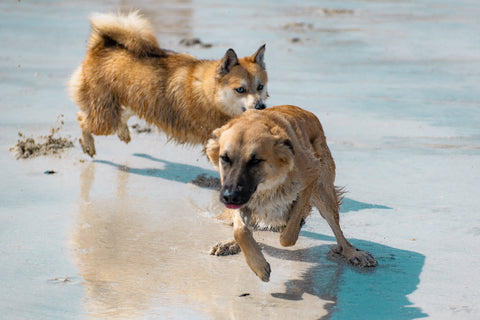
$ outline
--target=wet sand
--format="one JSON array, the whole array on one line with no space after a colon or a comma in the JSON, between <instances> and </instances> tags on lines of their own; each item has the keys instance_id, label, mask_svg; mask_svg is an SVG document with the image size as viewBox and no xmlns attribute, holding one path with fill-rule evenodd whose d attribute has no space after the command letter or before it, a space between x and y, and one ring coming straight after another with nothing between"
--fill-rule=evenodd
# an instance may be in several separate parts
<instances>
[{"instance_id":1,"label":"wet sand","mask_svg":"<svg viewBox=\"0 0 480 320\"><path fill-rule=\"evenodd\" d=\"M164 136L137 119L131 119L132 142L126 145L115 137L96 137L97 156L93 159L83 154L77 140L80 132L75 116L77 109L66 94L65 81L82 60L89 31L88 16L91 12L129 9L125 2L12 2L0 4L0 40L4 45L0 51L0 107L3 112L0 129L0 166L2 170L0 201L1 276L0 309L6 319L417 319L476 319L480 316L479 255L475 254L480 238L478 186L480 148L478 79L480 43L479 9L475 1L462 0L453 4L439 0L427 3L350 1L315 4L309 1L281 2L248 2L239 7L211 0L200 3L188 1L168 2L139 1L137 6L154 24L162 47L189 52L201 58L219 58L232 46L240 56L252 54L260 44L267 43L266 60L269 77L269 106L290 103L309 109L320 118L337 166L337 183L348 190L341 212L341 224L346 236L355 246L373 253L379 262L377 270L361 271L329 258L328 251L335 241L328 225L316 211L309 217L294 248L281 248L278 233L258 231L254 234L272 268L271 282L263 284L250 270L241 255L220 257L209 255L210 245L232 238L232 228L214 219L221 211L214 171L198 147L187 148L167 142ZM55 153L19 159L13 149L20 139L32 137L37 145L47 136L72 142L74 147L57 149ZM188 45L190 39L200 39L200 45ZM55 121L59 115L64 115L62 127Z\"/></svg>"}]
</instances>

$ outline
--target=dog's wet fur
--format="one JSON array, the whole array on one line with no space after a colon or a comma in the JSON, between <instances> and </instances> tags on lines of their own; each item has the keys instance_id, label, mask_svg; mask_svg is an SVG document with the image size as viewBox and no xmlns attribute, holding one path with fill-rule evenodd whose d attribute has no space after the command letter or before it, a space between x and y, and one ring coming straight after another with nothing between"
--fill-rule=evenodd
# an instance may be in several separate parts
<instances>
[{"instance_id":1,"label":"dog's wet fur","mask_svg":"<svg viewBox=\"0 0 480 320\"><path fill-rule=\"evenodd\" d=\"M295 106L284 105L273 107L262 111L248 110L213 132L214 137L207 144L206 151L210 161L219 172L222 185L220 192L220 199L227 207L221 218L232 221L234 230L234 240L218 243L212 250L212 254L222 255L235 253L241 250L244 254L247 264L262 281L269 281L271 269L262 252L252 235L250 225L281 230L280 243L284 246L293 246L298 238L301 224L315 206L331 227L337 241L336 253L344 258L350 264L363 267L375 267L377 263L373 256L352 246L344 236L339 223L339 207L342 197L342 190L334 186L335 174L335 164L327 144L322 127L317 117L312 113Z\"/></svg>"}]
</instances>

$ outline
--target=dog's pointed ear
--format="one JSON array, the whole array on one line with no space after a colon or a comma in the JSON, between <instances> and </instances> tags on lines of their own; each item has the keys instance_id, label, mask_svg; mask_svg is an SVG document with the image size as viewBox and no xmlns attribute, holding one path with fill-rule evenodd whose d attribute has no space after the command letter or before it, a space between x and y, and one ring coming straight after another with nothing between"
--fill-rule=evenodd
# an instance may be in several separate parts
<instances>
[{"instance_id":1,"label":"dog's pointed ear","mask_svg":"<svg viewBox=\"0 0 480 320\"><path fill-rule=\"evenodd\" d=\"M266 66L264 60L264 55L266 46L264 43L251 57L254 62L258 64L264 69L266 69Z\"/></svg>"},{"instance_id":2,"label":"dog's pointed ear","mask_svg":"<svg viewBox=\"0 0 480 320\"><path fill-rule=\"evenodd\" d=\"M230 48L231 49L228 49L225 55L220 62L220 64L217 70L217 73L221 76L228 74L235 65L239 64L237 55L236 54L234 50Z\"/></svg>"},{"instance_id":3,"label":"dog's pointed ear","mask_svg":"<svg viewBox=\"0 0 480 320\"><path fill-rule=\"evenodd\" d=\"M208 158L211 163L218 172L219 169L219 151L220 147L219 143L219 139L223 130L223 128L218 128L213 131L212 136L207 143L205 150Z\"/></svg>"}]
</instances>

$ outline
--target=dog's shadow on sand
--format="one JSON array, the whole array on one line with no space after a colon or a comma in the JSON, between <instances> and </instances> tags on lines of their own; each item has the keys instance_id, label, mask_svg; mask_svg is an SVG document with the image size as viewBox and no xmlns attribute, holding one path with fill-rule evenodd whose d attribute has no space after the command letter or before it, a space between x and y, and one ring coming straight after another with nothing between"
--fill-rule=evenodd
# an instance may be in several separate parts
<instances>
[{"instance_id":1,"label":"dog's shadow on sand","mask_svg":"<svg viewBox=\"0 0 480 320\"><path fill-rule=\"evenodd\" d=\"M361 249L373 253L380 264L373 270L359 270L329 257L330 246L324 244L304 249L290 250L263 245L263 250L271 256L282 259L307 262L313 265L298 279L289 280L285 283L286 292L271 293L274 298L293 300L301 300L304 293L311 294L323 299L332 301L325 319L409 319L420 318L428 316L420 308L414 307L407 297L411 293L415 291L419 281L419 276L424 264L425 256L415 252L397 249L362 240L351 240L352 244ZM128 173L154 177L184 183L191 183L204 188L219 190L220 184L217 172L200 167L178 163L156 158L146 154L135 153L134 156L163 164L165 168L135 168L103 160L94 160L94 162L113 166ZM383 205L365 203L345 197L341 209L342 213L367 209L392 209ZM302 229L300 235L315 240L335 242L335 238Z\"/></svg>"},{"instance_id":2,"label":"dog's shadow on sand","mask_svg":"<svg viewBox=\"0 0 480 320\"><path fill-rule=\"evenodd\" d=\"M221 186L218 172L200 167L191 165L178 163L156 158L150 155L141 153L135 153L133 156L146 159L163 164L165 168L136 168L119 164L105 160L94 160L92 162L106 164L117 168L120 170L133 174L160 178L183 183L191 183L200 187L219 191ZM343 213L353 211L358 211L366 209L393 209L391 207L375 204L371 204L358 201L345 197L339 211Z\"/></svg>"},{"instance_id":3,"label":"dog's shadow on sand","mask_svg":"<svg viewBox=\"0 0 480 320\"><path fill-rule=\"evenodd\" d=\"M135 153L134 156L137 157L142 158L163 164L165 168L157 168L153 167L143 168L137 168L120 164L105 160L94 160L92 162L106 164L118 168L118 169L132 174L154 177L184 183L195 183L200 175L207 178L219 179L217 171L209 170L204 168L186 164L179 163L161 159L142 153ZM209 188L214 188L211 186L205 186Z\"/></svg>"},{"instance_id":4,"label":"dog's shadow on sand","mask_svg":"<svg viewBox=\"0 0 480 320\"><path fill-rule=\"evenodd\" d=\"M354 246L374 254L380 264L374 269L358 269L331 257L330 250L330 245L321 245L299 250L285 250L266 245L262 246L264 251L271 256L282 259L307 262L313 264L299 279L288 280L285 284L286 291L271 294L278 299L301 300L304 293L311 294L323 299L332 301L328 308L328 315L321 319L415 319L429 316L419 308L412 305L407 296L415 291L420 281L419 277L425 261L425 256L415 252L393 248L375 243L361 240L349 240ZM301 231L300 235L306 237L317 240L334 242L336 238L308 231Z\"/></svg>"}]
</instances>

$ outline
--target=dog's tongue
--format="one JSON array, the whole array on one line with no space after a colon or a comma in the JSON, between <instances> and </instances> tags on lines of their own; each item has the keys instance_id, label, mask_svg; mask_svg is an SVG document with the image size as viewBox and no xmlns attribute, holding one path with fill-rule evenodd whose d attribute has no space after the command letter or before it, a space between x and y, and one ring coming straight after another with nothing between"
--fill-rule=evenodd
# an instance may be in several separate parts
<instances>
[{"instance_id":1,"label":"dog's tongue","mask_svg":"<svg viewBox=\"0 0 480 320\"><path fill-rule=\"evenodd\" d=\"M229 209L239 209L243 206L241 205L236 205L230 204L226 204L226 207Z\"/></svg>"}]
</instances>

